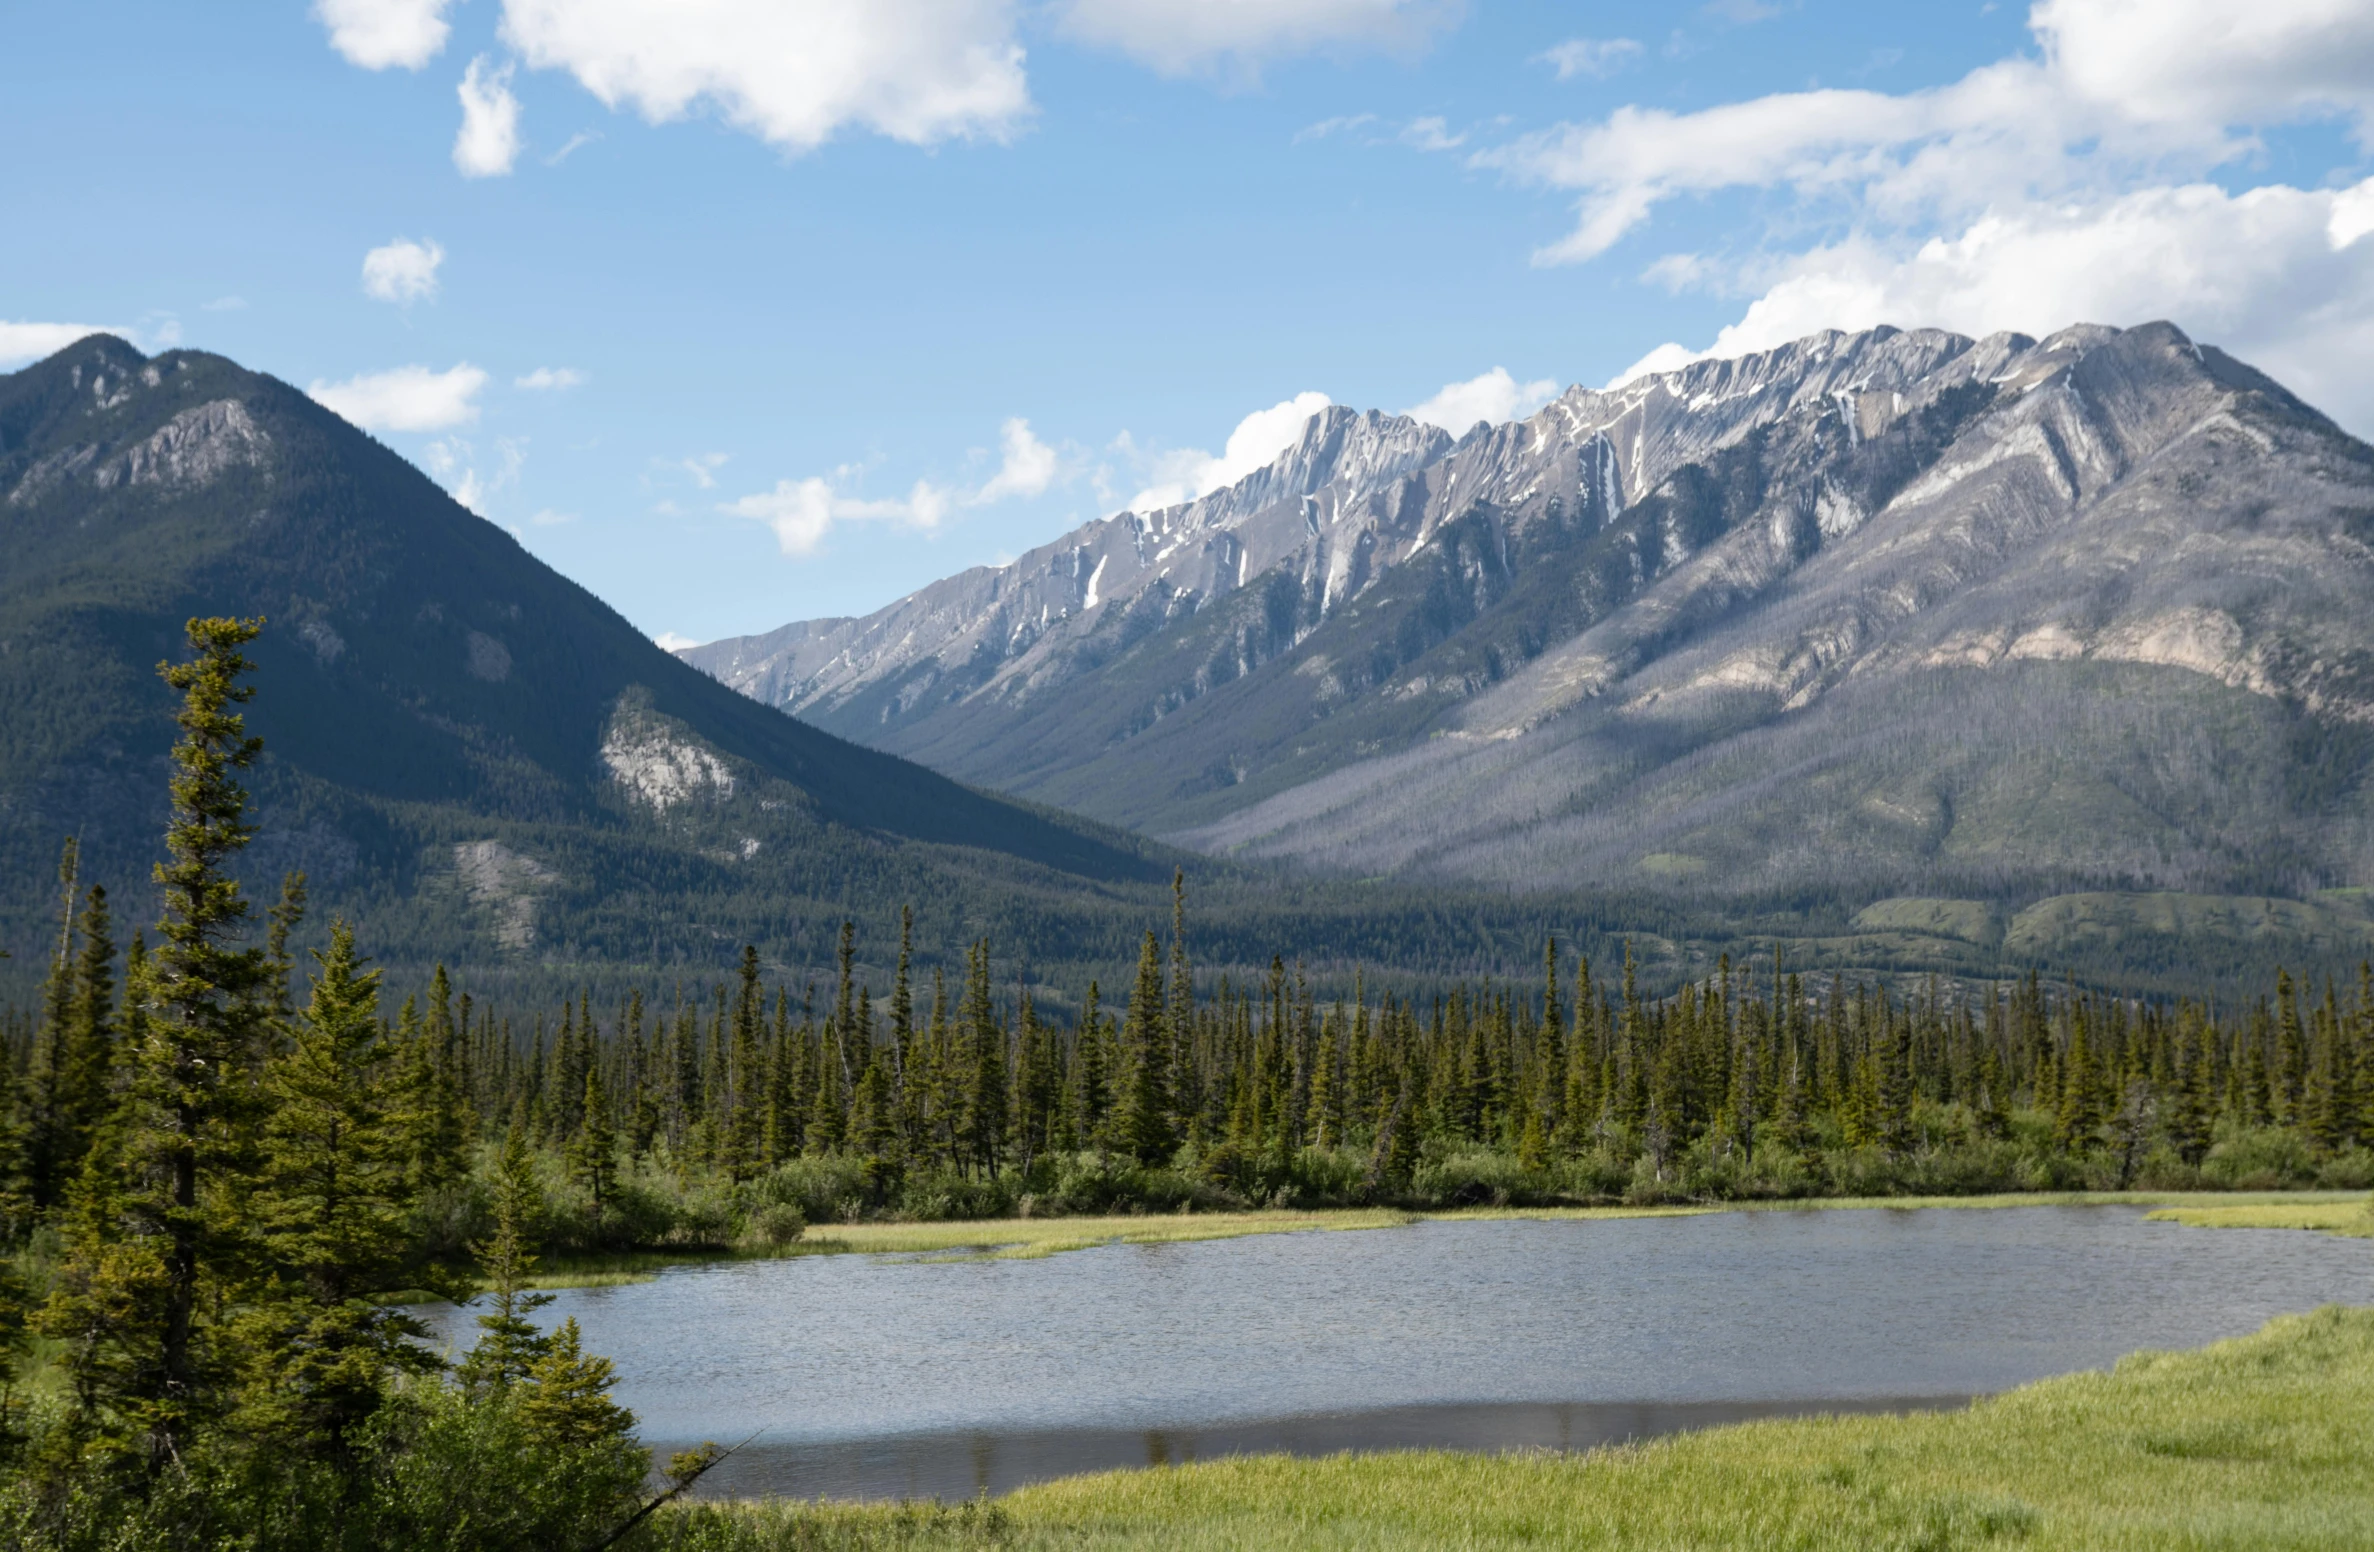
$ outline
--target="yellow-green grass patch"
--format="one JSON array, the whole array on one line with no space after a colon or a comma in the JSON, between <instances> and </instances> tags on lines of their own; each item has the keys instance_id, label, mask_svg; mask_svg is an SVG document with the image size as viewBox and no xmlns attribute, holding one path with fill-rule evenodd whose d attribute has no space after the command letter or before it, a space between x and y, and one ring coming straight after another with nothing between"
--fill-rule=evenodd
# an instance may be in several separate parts
<instances>
[{"instance_id":1,"label":"yellow-green grass patch","mask_svg":"<svg viewBox=\"0 0 2374 1552\"><path fill-rule=\"evenodd\" d=\"M686 1528L740 1521L743 1547L999 1545L1026 1548L1342 1552L1410 1549L1789 1548L1798 1552L2003 1546L2054 1549L2361 1548L2374 1545L2374 1481L2365 1442L2374 1436L2374 1311L2333 1308L2276 1319L2258 1333L2190 1353L2132 1355L2111 1370L2052 1378L1949 1413L1819 1418L1746 1424L1580 1455L1404 1452L1303 1459L1263 1456L1065 1479L1011 1493L960 1521L888 1508L759 1506L686 1509Z\"/></svg>"}]
</instances>

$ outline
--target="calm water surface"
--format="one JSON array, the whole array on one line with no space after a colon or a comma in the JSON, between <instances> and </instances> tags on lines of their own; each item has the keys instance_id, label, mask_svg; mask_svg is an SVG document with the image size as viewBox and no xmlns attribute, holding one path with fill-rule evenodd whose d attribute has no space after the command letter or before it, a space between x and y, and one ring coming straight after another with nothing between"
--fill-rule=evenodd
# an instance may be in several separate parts
<instances>
[{"instance_id":1,"label":"calm water surface","mask_svg":"<svg viewBox=\"0 0 2374 1552\"><path fill-rule=\"evenodd\" d=\"M1073 1472L1253 1450L1574 1447L1754 1416L1947 1404L2051 1374L2104 1365L2136 1348L2195 1346L2325 1302L2374 1303L2374 1244L2293 1231L2196 1230L2147 1222L2138 1208L1835 1210L1585 1222L1457 1222L1074 1252L1032 1261L939 1261L846 1255L673 1269L649 1284L561 1292L540 1319L578 1318L590 1350L614 1357L644 1438L661 1449L762 1434L703 1488L843 1497L963 1496ZM468 1313L447 1313L445 1328L467 1340Z\"/></svg>"}]
</instances>

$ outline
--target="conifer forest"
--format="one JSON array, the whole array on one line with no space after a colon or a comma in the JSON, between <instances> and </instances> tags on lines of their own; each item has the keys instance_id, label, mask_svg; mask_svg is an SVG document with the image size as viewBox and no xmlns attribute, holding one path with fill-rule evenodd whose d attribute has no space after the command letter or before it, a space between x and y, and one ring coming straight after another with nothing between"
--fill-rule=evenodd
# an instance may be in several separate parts
<instances>
[{"instance_id":1,"label":"conifer forest","mask_svg":"<svg viewBox=\"0 0 2374 1552\"><path fill-rule=\"evenodd\" d=\"M2033 973L2015 984L1907 987L1734 961L1664 997L1643 995L1630 960L1597 964L1545 942L1537 983L1319 996L1283 944L1258 981L1197 975L1185 878L1175 880L1168 935L1148 930L1126 986L1085 985L1066 1019L994 974L995 944L974 944L959 975L915 975L905 941L887 986L860 979L848 925L833 985L783 985L747 947L734 979L517 1008L479 1000L439 969L425 987L390 988L346 923L310 924L301 874L259 911L229 869L252 830L242 776L261 750L244 725L254 623L193 620L188 658L162 670L182 699L156 920L128 928L104 888L83 886L71 840L60 861L55 949L38 1006L8 1015L4 1209L16 1251L0 1289L0 1328L15 1376L0 1412L11 1469L0 1512L9 1544L56 1546L605 1546L689 1525L653 1511L708 1469L714 1450L654 1469L575 1324L538 1325L537 1268L625 1252L783 1254L832 1222L1390 1205L1417 1207L2374 1183L2374 985L2274 983L2247 1007L2130 1000ZM449 1363L407 1301L439 1295L476 1309L476 1341Z\"/></svg>"}]
</instances>

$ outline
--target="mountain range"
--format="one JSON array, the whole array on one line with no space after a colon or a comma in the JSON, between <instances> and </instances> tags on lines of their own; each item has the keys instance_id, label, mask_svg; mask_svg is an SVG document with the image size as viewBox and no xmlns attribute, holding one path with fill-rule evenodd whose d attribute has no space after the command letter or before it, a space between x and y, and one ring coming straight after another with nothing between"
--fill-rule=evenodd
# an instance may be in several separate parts
<instances>
[{"instance_id":1,"label":"mountain range","mask_svg":"<svg viewBox=\"0 0 2374 1552\"><path fill-rule=\"evenodd\" d=\"M1282 860L1333 875L1487 889L1635 890L1768 912L1840 908L1863 930L1912 932L2043 956L2099 931L2246 933L2283 927L2338 946L2370 942L2364 887L2374 871L2374 452L2261 373L2165 323L1973 339L1932 330L1818 334L1780 349L1567 393L1531 417L1454 436L1407 418L1328 408L1271 465L1188 504L1094 521L1006 566L965 571L862 618L813 621L684 650L685 659L760 702L958 777L1220 856Z\"/></svg>"}]
</instances>

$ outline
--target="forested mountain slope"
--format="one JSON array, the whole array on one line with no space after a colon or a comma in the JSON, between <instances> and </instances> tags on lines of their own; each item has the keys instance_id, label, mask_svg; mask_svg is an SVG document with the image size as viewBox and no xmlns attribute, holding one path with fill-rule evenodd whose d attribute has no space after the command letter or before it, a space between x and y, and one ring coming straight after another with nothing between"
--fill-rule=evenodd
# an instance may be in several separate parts
<instances>
[{"instance_id":1,"label":"forested mountain slope","mask_svg":"<svg viewBox=\"0 0 2374 1552\"><path fill-rule=\"evenodd\" d=\"M362 913L382 955L481 962L722 963L750 938L824 963L843 908L878 917L912 900L949 945L993 926L1019 936L1106 887L1143 881L1151 901L1170 870L1135 838L984 794L753 703L682 664L388 450L283 383L198 352L145 357L119 340L98 335L0 381L0 862L0 919L19 964L37 966L61 839L81 836L85 882L103 881L145 921L148 865L158 855L174 699L154 665L183 656L182 623L193 614L265 615L251 725L268 749L254 780L262 824L250 870L267 887L289 866L309 872L319 907Z\"/></svg>"},{"instance_id":2,"label":"forested mountain slope","mask_svg":"<svg viewBox=\"0 0 2374 1552\"><path fill-rule=\"evenodd\" d=\"M1189 506L1104 520L1001 569L954 577L865 620L816 622L686 653L719 678L834 729L958 775L1227 854L1289 857L1349 872L1533 887L1669 888L1693 898L1957 896L2017 906L2065 890L2301 895L2374 880L2374 453L2251 368L2160 324L1975 340L1933 331L1818 335L1779 350L1565 395L1531 419L1452 438L1405 420L1330 409L1271 468ZM2009 911L1988 906L1968 931L2000 945Z\"/></svg>"}]
</instances>

